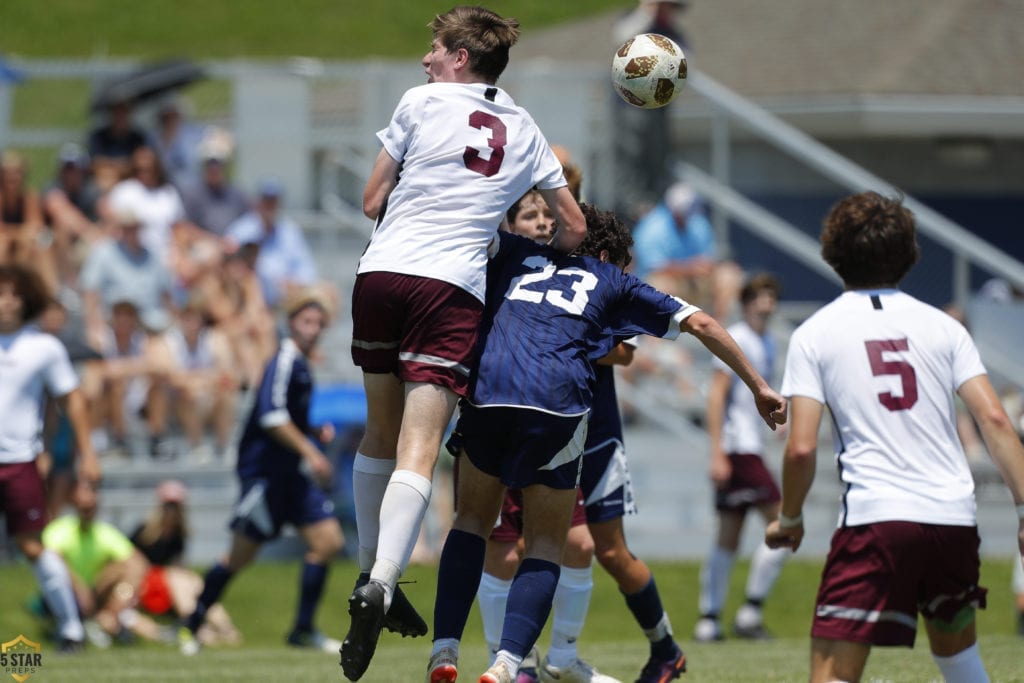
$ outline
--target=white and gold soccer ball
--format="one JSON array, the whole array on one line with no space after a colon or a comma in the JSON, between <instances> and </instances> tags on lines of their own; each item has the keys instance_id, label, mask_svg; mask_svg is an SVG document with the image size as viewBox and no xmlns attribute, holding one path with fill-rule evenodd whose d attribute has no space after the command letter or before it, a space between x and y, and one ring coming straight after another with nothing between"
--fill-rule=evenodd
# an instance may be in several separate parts
<instances>
[{"instance_id":1,"label":"white and gold soccer ball","mask_svg":"<svg viewBox=\"0 0 1024 683\"><path fill-rule=\"evenodd\" d=\"M621 45L613 57L611 74L613 87L622 99L634 106L647 109L659 108L668 104L680 94L687 74L687 62L683 51L674 41L660 34L647 33L634 36Z\"/></svg>"}]
</instances>

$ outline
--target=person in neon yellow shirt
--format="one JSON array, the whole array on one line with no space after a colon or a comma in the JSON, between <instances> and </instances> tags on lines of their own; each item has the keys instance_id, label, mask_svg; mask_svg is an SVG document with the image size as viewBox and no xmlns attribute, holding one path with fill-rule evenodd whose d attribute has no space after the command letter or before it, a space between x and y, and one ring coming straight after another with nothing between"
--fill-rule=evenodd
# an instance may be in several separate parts
<instances>
[{"instance_id":1,"label":"person in neon yellow shirt","mask_svg":"<svg viewBox=\"0 0 1024 683\"><path fill-rule=\"evenodd\" d=\"M91 482L80 480L75 486L71 497L77 514L63 516L49 523L43 531L42 538L44 546L60 555L70 570L75 596L81 613L87 618L93 618L107 635L116 635L126 629L144 638L156 640L161 638L161 630L158 624L135 611L139 583L148 568L148 562L125 535L114 526L96 518L98 503L97 489ZM109 643L109 639L92 638L93 643L101 646Z\"/></svg>"}]
</instances>

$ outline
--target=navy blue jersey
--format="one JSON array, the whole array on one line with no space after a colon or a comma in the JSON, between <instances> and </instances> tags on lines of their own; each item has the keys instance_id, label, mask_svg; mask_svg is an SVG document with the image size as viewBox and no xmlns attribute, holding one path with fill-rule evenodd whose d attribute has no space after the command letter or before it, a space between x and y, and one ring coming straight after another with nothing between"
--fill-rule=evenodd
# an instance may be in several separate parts
<instances>
[{"instance_id":1,"label":"navy blue jersey","mask_svg":"<svg viewBox=\"0 0 1024 683\"><path fill-rule=\"evenodd\" d=\"M590 419L585 447L585 452L604 444L611 440L622 442L622 426L617 401L614 371L613 366L603 365L594 365L595 379Z\"/></svg>"},{"instance_id":2,"label":"navy blue jersey","mask_svg":"<svg viewBox=\"0 0 1024 683\"><path fill-rule=\"evenodd\" d=\"M243 479L292 475L298 475L301 459L298 453L284 446L268 433L267 429L291 422L304 434L309 434L309 409L313 388L312 376L306 359L291 339L285 339L276 353L266 366L257 394L238 447L237 473Z\"/></svg>"},{"instance_id":3,"label":"navy blue jersey","mask_svg":"<svg viewBox=\"0 0 1024 683\"><path fill-rule=\"evenodd\" d=\"M672 339L679 334L679 321L698 309L662 293L614 266L589 257L568 256L519 236L501 232L499 249L488 265L487 299L480 337L480 358L471 380L470 401L477 406L512 406L532 408L560 415L581 415L591 408L595 372L592 363L611 351L616 339L643 333Z\"/></svg>"}]
</instances>

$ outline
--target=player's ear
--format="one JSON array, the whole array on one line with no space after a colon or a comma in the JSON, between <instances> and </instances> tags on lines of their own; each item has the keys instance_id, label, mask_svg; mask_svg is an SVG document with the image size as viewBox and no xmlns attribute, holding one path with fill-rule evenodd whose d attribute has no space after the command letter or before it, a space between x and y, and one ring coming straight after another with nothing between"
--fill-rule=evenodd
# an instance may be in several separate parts
<instances>
[{"instance_id":1,"label":"player's ear","mask_svg":"<svg viewBox=\"0 0 1024 683\"><path fill-rule=\"evenodd\" d=\"M455 65L456 68L469 68L469 56L468 51L464 48L458 48L456 52L456 56Z\"/></svg>"},{"instance_id":2,"label":"player's ear","mask_svg":"<svg viewBox=\"0 0 1024 683\"><path fill-rule=\"evenodd\" d=\"M601 249L598 255L599 260L606 263L609 262L610 254L609 250L605 249Z\"/></svg>"}]
</instances>

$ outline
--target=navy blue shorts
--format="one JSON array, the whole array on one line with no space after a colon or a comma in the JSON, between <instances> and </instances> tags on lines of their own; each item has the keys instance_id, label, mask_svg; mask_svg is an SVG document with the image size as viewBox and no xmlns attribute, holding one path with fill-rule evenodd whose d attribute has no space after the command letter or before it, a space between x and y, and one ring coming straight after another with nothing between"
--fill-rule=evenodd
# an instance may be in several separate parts
<instances>
[{"instance_id":1,"label":"navy blue shorts","mask_svg":"<svg viewBox=\"0 0 1024 683\"><path fill-rule=\"evenodd\" d=\"M633 514L637 512L627 461L622 442L616 439L609 439L603 443L589 449L584 453L580 485L586 510L587 523L597 523L623 517L628 514Z\"/></svg>"},{"instance_id":2,"label":"navy blue shorts","mask_svg":"<svg viewBox=\"0 0 1024 683\"><path fill-rule=\"evenodd\" d=\"M235 507L230 524L232 530L243 534L255 542L263 543L277 537L285 523L298 528L305 527L334 516L334 505L321 488L304 476L293 476L275 479L259 478L243 480L239 500Z\"/></svg>"},{"instance_id":3,"label":"navy blue shorts","mask_svg":"<svg viewBox=\"0 0 1024 683\"><path fill-rule=\"evenodd\" d=\"M586 437L587 415L567 417L524 408L502 407L478 408L463 402L453 437L454 441L460 444L474 466L486 473L498 478L509 488L524 488L536 483L557 489L572 489L578 486L582 452Z\"/></svg>"}]
</instances>

